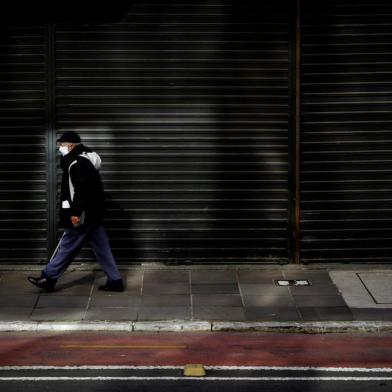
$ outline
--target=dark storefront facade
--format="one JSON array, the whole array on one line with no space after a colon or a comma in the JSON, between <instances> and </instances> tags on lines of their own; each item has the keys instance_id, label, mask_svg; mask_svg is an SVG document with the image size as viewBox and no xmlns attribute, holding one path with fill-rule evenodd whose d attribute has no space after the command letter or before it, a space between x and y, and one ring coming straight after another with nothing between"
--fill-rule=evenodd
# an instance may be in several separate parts
<instances>
[{"instance_id":1,"label":"dark storefront facade","mask_svg":"<svg viewBox=\"0 0 392 392\"><path fill-rule=\"evenodd\" d=\"M107 193L109 210L106 225L117 261L124 264L147 262L244 264L253 263L391 261L392 117L392 6L387 2L343 1L322 2L281 0L275 1L138 1L107 20L100 15L94 20L54 20L10 25L1 29L0 46L0 142L3 148L0 158L0 263L12 264L45 262L58 239L56 186L60 175L55 147L56 136L66 130L77 130L85 143L96 150L103 159L102 175ZM91 260L90 252L86 250L78 260Z\"/></svg>"}]
</instances>

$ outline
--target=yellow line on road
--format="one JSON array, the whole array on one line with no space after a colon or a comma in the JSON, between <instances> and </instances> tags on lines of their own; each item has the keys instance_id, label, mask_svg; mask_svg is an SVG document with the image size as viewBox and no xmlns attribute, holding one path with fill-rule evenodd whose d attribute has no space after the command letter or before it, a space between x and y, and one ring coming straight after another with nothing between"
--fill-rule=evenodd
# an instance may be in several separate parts
<instances>
[{"instance_id":1,"label":"yellow line on road","mask_svg":"<svg viewBox=\"0 0 392 392\"><path fill-rule=\"evenodd\" d=\"M60 345L60 348L63 348L68 349L66 348L75 349L183 349L188 347L185 345L92 345L73 345L69 344L67 345Z\"/></svg>"}]
</instances>

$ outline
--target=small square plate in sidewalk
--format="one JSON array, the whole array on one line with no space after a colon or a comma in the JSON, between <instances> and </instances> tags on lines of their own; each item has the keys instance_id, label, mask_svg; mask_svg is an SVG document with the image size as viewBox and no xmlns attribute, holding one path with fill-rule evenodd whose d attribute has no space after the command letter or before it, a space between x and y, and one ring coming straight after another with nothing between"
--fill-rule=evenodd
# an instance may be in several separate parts
<instances>
[{"instance_id":1,"label":"small square plate in sidewalk","mask_svg":"<svg viewBox=\"0 0 392 392\"><path fill-rule=\"evenodd\" d=\"M311 286L311 282L307 279L291 279L285 280L281 279L283 280L275 280L275 285L280 286Z\"/></svg>"}]
</instances>

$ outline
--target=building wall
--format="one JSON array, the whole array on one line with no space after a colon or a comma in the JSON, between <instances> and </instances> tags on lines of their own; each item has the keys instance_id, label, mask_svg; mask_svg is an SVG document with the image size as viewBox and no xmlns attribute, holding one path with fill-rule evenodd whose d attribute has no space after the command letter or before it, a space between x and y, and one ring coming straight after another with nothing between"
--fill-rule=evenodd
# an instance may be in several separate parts
<instances>
[{"instance_id":1,"label":"building wall","mask_svg":"<svg viewBox=\"0 0 392 392\"><path fill-rule=\"evenodd\" d=\"M109 202L109 209L106 224L117 261L126 263L156 261L179 262L186 260L198 263L288 262L288 153L289 13L286 1L263 3L226 1L214 3L202 1L196 3L173 0L148 2L135 1L117 23L58 23L47 25L40 49L46 56L46 75L40 75L48 87L47 101L42 103L41 110L48 109L48 128L41 127L42 136L47 135L47 181L39 183L41 192L47 191L48 221L38 222L41 229L48 227L49 249L55 246L56 208L53 188L61 173L55 166L55 136L69 129L77 131L85 143L96 150L103 158L102 174ZM38 254L20 253L21 259L14 258L14 249L22 246L24 240L15 232L11 245L4 248L3 262L23 262L26 254L31 262ZM92 255L86 250L78 260L90 260ZM24 173L29 178L35 177L32 167ZM9 174L5 173L5 181L11 181ZM4 116L5 125L10 124Z\"/></svg>"},{"instance_id":2,"label":"building wall","mask_svg":"<svg viewBox=\"0 0 392 392\"><path fill-rule=\"evenodd\" d=\"M301 179L301 257L303 262L390 262L392 258L392 56L392 3L388 1L362 1L330 1L321 7L312 1L302 1L302 70Z\"/></svg>"},{"instance_id":3,"label":"building wall","mask_svg":"<svg viewBox=\"0 0 392 392\"><path fill-rule=\"evenodd\" d=\"M106 225L117 261L125 264L154 261L208 263L284 263L292 261L296 252L300 252L300 262L390 261L391 141L391 73L392 7L388 1L300 1L301 57L301 93L295 91L296 2L288 0L267 1L235 0L184 2L178 0L133 1L127 9L84 19L82 12L71 24L68 13L59 19L33 17L0 29L0 142L4 149L0 157L0 262L9 264L46 262L62 230L57 225L59 167L54 143L56 136L69 129L79 132L85 143L96 150L103 158L102 175L107 193L109 209ZM295 98L301 103L300 129L296 129L294 120ZM299 211L294 210L296 180L300 186ZM300 156L300 177L295 177L295 150ZM93 260L87 249L79 256L78 261ZM294 248L296 223L300 227L298 248Z\"/></svg>"}]
</instances>

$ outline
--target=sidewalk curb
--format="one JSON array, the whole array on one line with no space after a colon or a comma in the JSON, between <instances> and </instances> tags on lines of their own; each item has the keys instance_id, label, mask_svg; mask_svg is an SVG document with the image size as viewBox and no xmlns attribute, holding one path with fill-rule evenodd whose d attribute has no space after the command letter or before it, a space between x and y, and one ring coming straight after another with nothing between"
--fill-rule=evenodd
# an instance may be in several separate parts
<instances>
[{"instance_id":1,"label":"sidewalk curb","mask_svg":"<svg viewBox=\"0 0 392 392\"><path fill-rule=\"evenodd\" d=\"M88 331L111 332L226 332L247 332L304 333L308 334L325 333L392 333L392 322L388 321L352 321L333 322L329 321L321 322L227 322L219 321L215 322L205 321L190 321L173 320L169 321L154 322L142 321L138 322L88 321L20 321L0 322L0 332L65 332Z\"/></svg>"}]
</instances>

